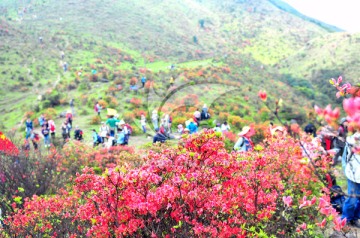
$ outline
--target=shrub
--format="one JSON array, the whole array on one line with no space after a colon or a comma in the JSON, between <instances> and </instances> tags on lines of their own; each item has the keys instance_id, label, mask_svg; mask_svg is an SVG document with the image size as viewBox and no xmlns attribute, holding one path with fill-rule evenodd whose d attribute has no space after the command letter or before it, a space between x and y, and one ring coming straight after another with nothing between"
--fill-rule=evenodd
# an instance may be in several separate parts
<instances>
[{"instance_id":1,"label":"shrub","mask_svg":"<svg viewBox=\"0 0 360 238\"><path fill-rule=\"evenodd\" d=\"M85 110L81 110L80 115L83 116L89 115L89 112L88 111L84 109Z\"/></svg>"},{"instance_id":2,"label":"shrub","mask_svg":"<svg viewBox=\"0 0 360 238\"><path fill-rule=\"evenodd\" d=\"M43 108L52 107L54 107L60 105L60 101L61 95L57 90L48 90L44 97L47 100L44 100L48 102L44 103L43 101Z\"/></svg>"},{"instance_id":3,"label":"shrub","mask_svg":"<svg viewBox=\"0 0 360 238\"><path fill-rule=\"evenodd\" d=\"M91 74L89 77L90 82L98 82L99 79L97 74Z\"/></svg>"},{"instance_id":4,"label":"shrub","mask_svg":"<svg viewBox=\"0 0 360 238\"><path fill-rule=\"evenodd\" d=\"M227 153L221 136L210 131L206 131L199 135L186 137L177 148L167 147L148 154L144 164L134 169L125 165L116 167L111 166L101 175L96 175L93 169L85 168L82 173L77 175L74 186L56 196L40 198L36 196L26 201L22 209L18 209L14 206L16 212L6 219L7 231L24 237L29 232L44 236L56 236L61 232L62 236L69 237L73 235L103 237L137 236L142 237L161 237L165 234L170 236L203 237L262 236L291 237L296 233L303 237L316 237L327 228L321 224L334 222L334 229L341 230L344 225L331 205L328 196L323 193L324 186L307 163L303 163L301 149L296 141L289 138L269 141L269 146L257 146L253 153ZM326 158L319 158L314 162L320 168L317 172L325 173ZM103 160L103 152L99 151L98 159ZM318 149L313 147L314 152Z\"/></svg>"},{"instance_id":5,"label":"shrub","mask_svg":"<svg viewBox=\"0 0 360 238\"><path fill-rule=\"evenodd\" d=\"M94 115L91 119L90 124L93 125L100 125L101 119L98 115Z\"/></svg>"},{"instance_id":6,"label":"shrub","mask_svg":"<svg viewBox=\"0 0 360 238\"><path fill-rule=\"evenodd\" d=\"M126 112L123 114L123 118L126 123L130 123L134 121L135 117L135 114L132 112Z\"/></svg>"},{"instance_id":7,"label":"shrub","mask_svg":"<svg viewBox=\"0 0 360 238\"><path fill-rule=\"evenodd\" d=\"M132 77L130 80L129 84L132 85L133 85L137 84L138 80L136 77Z\"/></svg>"},{"instance_id":8,"label":"shrub","mask_svg":"<svg viewBox=\"0 0 360 238\"><path fill-rule=\"evenodd\" d=\"M42 101L42 109L44 109L52 107L52 105L50 101L49 100L46 100Z\"/></svg>"},{"instance_id":9,"label":"shrub","mask_svg":"<svg viewBox=\"0 0 360 238\"><path fill-rule=\"evenodd\" d=\"M135 107L139 107L142 103L142 100L139 98L132 98L130 101L130 103L134 105Z\"/></svg>"},{"instance_id":10,"label":"shrub","mask_svg":"<svg viewBox=\"0 0 360 238\"><path fill-rule=\"evenodd\" d=\"M103 109L108 107L108 103L104 100L99 100L98 102Z\"/></svg>"},{"instance_id":11,"label":"shrub","mask_svg":"<svg viewBox=\"0 0 360 238\"><path fill-rule=\"evenodd\" d=\"M48 108L44 111L44 115L47 120L56 118L57 114L56 110L53 108Z\"/></svg>"},{"instance_id":12,"label":"shrub","mask_svg":"<svg viewBox=\"0 0 360 238\"><path fill-rule=\"evenodd\" d=\"M89 84L85 82L81 82L78 87L78 90L81 91L87 90L90 89Z\"/></svg>"}]
</instances>

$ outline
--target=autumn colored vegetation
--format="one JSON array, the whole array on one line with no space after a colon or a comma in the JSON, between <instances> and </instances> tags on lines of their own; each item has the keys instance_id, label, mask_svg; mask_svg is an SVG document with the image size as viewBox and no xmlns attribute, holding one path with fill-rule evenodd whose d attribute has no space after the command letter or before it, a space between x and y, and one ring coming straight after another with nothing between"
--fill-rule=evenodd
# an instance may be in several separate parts
<instances>
[{"instance_id":1,"label":"autumn colored vegetation","mask_svg":"<svg viewBox=\"0 0 360 238\"><path fill-rule=\"evenodd\" d=\"M55 151L47 156L19 157L10 156L0 162L2 166L8 173L15 172L22 177L26 177L30 184L18 179L6 180L1 199L7 202L4 208L5 215L3 235L16 234L25 237L37 235L57 237L80 237L85 235L95 237L171 237L175 235L207 237L228 237L235 235L246 237L264 234L288 237L296 232L308 236L324 232L327 224L335 223L335 229L341 230L341 222L329 202L328 191L311 166L303 160L302 150L297 142L290 138L276 140L269 138L266 143L259 144L252 153L230 153L225 149L223 137L210 129L198 135L185 138L175 147L163 147L158 151L139 152L127 147L115 147L109 151L103 150L97 151L80 144L69 145L60 154ZM314 144L311 148L315 155L316 171L323 175L328 169L328 158L315 153L318 148ZM15 163L17 158L19 166L4 167ZM31 166L36 166L34 171L30 170Z\"/></svg>"}]
</instances>

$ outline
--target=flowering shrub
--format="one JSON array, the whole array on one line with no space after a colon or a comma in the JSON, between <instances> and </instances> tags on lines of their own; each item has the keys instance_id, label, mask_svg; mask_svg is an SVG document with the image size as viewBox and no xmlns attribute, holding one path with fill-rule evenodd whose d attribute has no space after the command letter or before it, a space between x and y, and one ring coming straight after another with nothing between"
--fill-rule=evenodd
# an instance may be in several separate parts
<instances>
[{"instance_id":1,"label":"flowering shrub","mask_svg":"<svg viewBox=\"0 0 360 238\"><path fill-rule=\"evenodd\" d=\"M130 85L134 85L137 84L138 79L136 77L132 77L129 82Z\"/></svg>"},{"instance_id":2,"label":"flowering shrub","mask_svg":"<svg viewBox=\"0 0 360 238\"><path fill-rule=\"evenodd\" d=\"M108 107L108 103L104 100L99 100L98 102L100 106L104 109Z\"/></svg>"},{"instance_id":3,"label":"flowering shrub","mask_svg":"<svg viewBox=\"0 0 360 238\"><path fill-rule=\"evenodd\" d=\"M53 108L48 108L44 111L44 115L47 120L56 118L57 114L56 110Z\"/></svg>"},{"instance_id":4,"label":"flowering shrub","mask_svg":"<svg viewBox=\"0 0 360 238\"><path fill-rule=\"evenodd\" d=\"M142 100L139 98L132 98L130 101L130 103L137 107L141 105L142 104Z\"/></svg>"},{"instance_id":5,"label":"flowering shrub","mask_svg":"<svg viewBox=\"0 0 360 238\"><path fill-rule=\"evenodd\" d=\"M91 117L90 124L93 125L99 125L101 121L101 118L97 115L95 115Z\"/></svg>"},{"instance_id":6,"label":"flowering shrub","mask_svg":"<svg viewBox=\"0 0 360 238\"><path fill-rule=\"evenodd\" d=\"M53 197L34 197L26 201L22 209L15 209L15 213L6 219L7 232L21 236L37 235L59 237L75 237L85 235L95 237L120 237L124 236L141 237L170 237L174 236L195 237L226 237L237 236L241 237L273 235L277 237L288 237L298 232L305 237L313 236L322 231L329 222L334 221L334 228L340 230L343 226L344 221L340 220L329 202L329 197L323 193L324 188L311 168L302 159L302 151L296 142L290 138L278 140L269 140L267 145L258 145L253 153L229 153L225 150L222 137L210 130L197 135L186 137L177 148L164 147L160 152L149 152L145 163L137 168L130 168L125 164L116 167L112 166L100 175L96 174L93 169L85 168L82 174L78 174L72 187ZM326 171L327 158L316 154L316 145L310 145L320 171ZM105 158L99 153L99 161Z\"/></svg>"},{"instance_id":7,"label":"flowering shrub","mask_svg":"<svg viewBox=\"0 0 360 238\"><path fill-rule=\"evenodd\" d=\"M343 78L340 76L337 80L333 79L330 80L330 84L332 84L339 91L336 93L336 97L338 98L342 96L351 96L349 97L344 99L343 102L343 107L345 111L347 114L347 119L349 123L349 129L353 130L360 129L360 84L358 85L353 86L348 83L342 84L341 85ZM331 114L329 115L335 114L336 116L340 113L336 112L331 112L331 107L330 110L324 110L326 114ZM319 110L316 111L320 116L322 111L318 109L319 108L314 108ZM330 123L332 118L334 120L337 118L335 117L330 117L329 119Z\"/></svg>"},{"instance_id":8,"label":"flowering shrub","mask_svg":"<svg viewBox=\"0 0 360 238\"><path fill-rule=\"evenodd\" d=\"M0 131L0 154L4 154L17 155L19 152L18 148Z\"/></svg>"}]
</instances>

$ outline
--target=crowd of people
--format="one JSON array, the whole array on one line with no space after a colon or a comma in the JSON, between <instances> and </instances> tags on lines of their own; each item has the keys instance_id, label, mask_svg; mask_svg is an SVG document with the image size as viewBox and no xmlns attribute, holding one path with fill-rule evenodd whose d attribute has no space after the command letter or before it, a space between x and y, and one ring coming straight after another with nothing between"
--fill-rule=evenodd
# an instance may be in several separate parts
<instances>
[{"instance_id":1,"label":"crowd of people","mask_svg":"<svg viewBox=\"0 0 360 238\"><path fill-rule=\"evenodd\" d=\"M98 130L94 129L91 130L92 139L92 143L94 147L101 145L108 148L115 145L128 145L130 137L132 133L132 127L123 120L119 119L119 115L107 115L107 120L102 122ZM338 163L344 150L347 131L347 124L346 119L341 119L338 131L334 131L330 126L323 127L317 135L316 127L310 122L304 129L304 131L315 138L319 138L323 146L325 152L334 154L334 166ZM160 118L158 111L155 108L150 116L153 128L156 133L153 136L153 143L161 142L162 143L170 139L174 139L172 128L172 117L166 113ZM193 113L193 117L189 119L184 124L178 124L176 133L180 135L185 134L193 134L199 131L200 122L211 118L207 105L205 103L201 109L197 110ZM244 126L238 135L238 139L234 145L233 151L249 151L254 147L251 138L255 133L254 129L249 126ZM47 120L43 114L38 119L41 132L45 147L50 147L51 143L55 140L56 126L54 120ZM71 133L73 126L74 99L70 101L71 108L65 115L65 119L61 125L61 133L64 145L71 137ZM38 145L40 138L39 134L34 131L33 122L28 118L25 123L25 148L29 150L31 141L35 150L38 149ZM292 133L293 125L297 125L296 121L292 120L291 127L270 125L270 132L272 136L281 137ZM231 126L225 121L221 123L217 121L213 130L222 134L231 131ZM146 117L143 113L140 117L140 123L141 129L144 134L148 134L147 121ZM83 131L77 126L75 126L74 135L74 139L80 141L84 140ZM97 101L94 105L94 110L97 115L101 116L102 107Z\"/></svg>"}]
</instances>

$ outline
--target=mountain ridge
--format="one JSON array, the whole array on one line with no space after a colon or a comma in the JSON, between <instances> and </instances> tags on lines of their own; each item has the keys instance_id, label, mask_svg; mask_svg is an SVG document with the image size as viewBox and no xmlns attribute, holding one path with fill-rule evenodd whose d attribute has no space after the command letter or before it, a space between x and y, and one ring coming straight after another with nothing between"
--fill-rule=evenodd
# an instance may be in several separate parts
<instances>
[{"instance_id":1,"label":"mountain ridge","mask_svg":"<svg viewBox=\"0 0 360 238\"><path fill-rule=\"evenodd\" d=\"M289 4L281 0L267 0L270 2L280 9L284 11L288 12L302 19L313 23L316 24L330 32L344 32L344 30L338 27L324 22L312 17L307 16L304 14L303 14L297 10Z\"/></svg>"}]
</instances>

